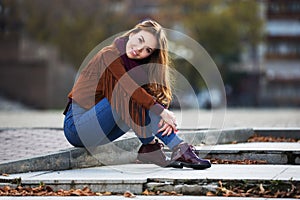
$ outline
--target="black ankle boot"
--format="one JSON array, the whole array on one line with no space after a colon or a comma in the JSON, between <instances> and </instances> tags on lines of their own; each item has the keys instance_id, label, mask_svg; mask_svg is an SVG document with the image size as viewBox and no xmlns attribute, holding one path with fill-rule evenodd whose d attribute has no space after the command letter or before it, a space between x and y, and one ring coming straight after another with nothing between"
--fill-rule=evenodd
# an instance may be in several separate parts
<instances>
[{"instance_id":1,"label":"black ankle boot","mask_svg":"<svg viewBox=\"0 0 300 200\"><path fill-rule=\"evenodd\" d=\"M180 162L176 161L172 161L171 159L166 156L162 149L163 148L163 144L158 142L157 139L155 144L150 144L144 145L144 144L139 148L137 159L142 162L146 163L150 163L155 164L162 167L168 167L179 168L183 168L183 167Z\"/></svg>"},{"instance_id":2,"label":"black ankle boot","mask_svg":"<svg viewBox=\"0 0 300 200\"><path fill-rule=\"evenodd\" d=\"M178 145L174 150L171 157L172 159L172 160L180 162L185 167L196 169L203 169L210 168L211 166L211 164L209 160L202 159L197 156L195 152L195 150L193 146L186 144L188 143L184 143L179 145Z\"/></svg>"}]
</instances>

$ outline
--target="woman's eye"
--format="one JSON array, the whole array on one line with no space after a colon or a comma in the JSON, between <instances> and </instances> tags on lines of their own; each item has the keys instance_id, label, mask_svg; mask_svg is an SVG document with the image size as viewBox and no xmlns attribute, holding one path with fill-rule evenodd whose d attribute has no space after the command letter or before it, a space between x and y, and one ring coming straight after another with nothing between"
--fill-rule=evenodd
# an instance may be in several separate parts
<instances>
[{"instance_id":1,"label":"woman's eye","mask_svg":"<svg viewBox=\"0 0 300 200\"><path fill-rule=\"evenodd\" d=\"M142 39L140 38L138 38L138 40L141 44L142 43Z\"/></svg>"},{"instance_id":2,"label":"woman's eye","mask_svg":"<svg viewBox=\"0 0 300 200\"><path fill-rule=\"evenodd\" d=\"M151 49L146 49L147 53L151 53Z\"/></svg>"}]
</instances>

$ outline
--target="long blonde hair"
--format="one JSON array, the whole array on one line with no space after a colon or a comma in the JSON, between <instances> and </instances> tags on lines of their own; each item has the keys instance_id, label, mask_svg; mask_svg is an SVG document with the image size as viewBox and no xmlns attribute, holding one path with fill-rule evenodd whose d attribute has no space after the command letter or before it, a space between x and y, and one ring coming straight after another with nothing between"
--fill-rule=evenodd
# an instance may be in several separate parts
<instances>
[{"instance_id":1,"label":"long blonde hair","mask_svg":"<svg viewBox=\"0 0 300 200\"><path fill-rule=\"evenodd\" d=\"M147 68L148 70L149 82L146 86L147 91L154 97L156 98L156 101L162 104L167 107L169 106L172 99L172 85L173 81L171 77L170 68L171 64L168 51L168 42L165 31L163 30L162 26L155 21L151 20L146 20L136 25L133 29L131 29L122 36L128 36L132 33L136 33L142 30L144 30L151 33L155 36L157 40L158 46L155 50L147 59L149 59L149 63Z\"/></svg>"}]
</instances>

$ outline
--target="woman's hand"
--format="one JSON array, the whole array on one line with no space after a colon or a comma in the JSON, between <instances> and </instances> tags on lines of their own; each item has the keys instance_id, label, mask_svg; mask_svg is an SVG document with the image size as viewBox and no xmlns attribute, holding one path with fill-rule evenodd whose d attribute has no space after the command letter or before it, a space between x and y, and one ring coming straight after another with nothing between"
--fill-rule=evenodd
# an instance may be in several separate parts
<instances>
[{"instance_id":1,"label":"woman's hand","mask_svg":"<svg viewBox=\"0 0 300 200\"><path fill-rule=\"evenodd\" d=\"M166 135L170 135L172 132L172 131L176 132L177 130L176 126L177 126L175 114L172 112L166 109L164 109L162 113L160 115L162 118L159 124L159 127L162 127L157 131L159 132L164 131L162 135L162 136Z\"/></svg>"}]
</instances>

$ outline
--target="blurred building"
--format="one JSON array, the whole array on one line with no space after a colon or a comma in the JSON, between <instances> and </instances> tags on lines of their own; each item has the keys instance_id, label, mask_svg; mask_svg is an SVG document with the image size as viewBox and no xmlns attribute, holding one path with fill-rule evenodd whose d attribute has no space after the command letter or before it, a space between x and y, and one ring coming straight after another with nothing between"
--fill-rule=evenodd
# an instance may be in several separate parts
<instances>
[{"instance_id":1,"label":"blurred building","mask_svg":"<svg viewBox=\"0 0 300 200\"><path fill-rule=\"evenodd\" d=\"M264 41L254 50L257 52L252 52L250 48L245 47L246 51L242 56L242 62L232 68L234 74L239 77L239 81L234 85L235 89L235 95L227 97L229 105L238 106L300 106L300 0L257 0L261 11L259 15L263 18L264 24Z\"/></svg>"},{"instance_id":2,"label":"blurred building","mask_svg":"<svg viewBox=\"0 0 300 200\"><path fill-rule=\"evenodd\" d=\"M233 102L232 105L237 106L300 106L300 0L256 0L261 8L261 15L265 22L265 41L254 51L249 47L245 47L249 53L242 55L242 61L236 69L235 73L238 72L240 77L239 82L234 82L237 91L228 102ZM3 3L3 0L0 1L0 93L7 95L12 98L28 103L40 108L59 108L63 107L65 100L64 98L72 86L75 74L73 69L65 63L62 63L59 57L59 52L53 47L38 44L34 41L29 40L20 33L21 25L13 13L13 8L7 9ZM150 17L154 19L159 18L161 22L168 19L160 9L166 9L160 6L168 1L160 0L125 0L123 1L112 1L111 6L112 12L128 12L128 17L133 16L138 19L142 19ZM178 15L175 21L179 22L181 16ZM172 15L176 15L176 11L172 11ZM174 24L174 26L179 26L179 24Z\"/></svg>"},{"instance_id":3,"label":"blurred building","mask_svg":"<svg viewBox=\"0 0 300 200\"><path fill-rule=\"evenodd\" d=\"M295 106L300 105L300 0L267 0L262 1L265 20L266 22L266 31L265 42L262 49L263 61L261 65L261 71L265 74L261 77L260 84L259 103L262 105L289 106Z\"/></svg>"},{"instance_id":4,"label":"blurred building","mask_svg":"<svg viewBox=\"0 0 300 200\"><path fill-rule=\"evenodd\" d=\"M4 1L0 0L0 85L0 95L4 95L7 98L21 102L35 108L50 109L63 108L66 104L67 100L66 96L73 84L76 73L75 70L66 63L62 62L60 59L59 53L56 48L40 44L35 41L28 39L22 32L22 22L16 11L16 1Z\"/></svg>"},{"instance_id":5,"label":"blurred building","mask_svg":"<svg viewBox=\"0 0 300 200\"><path fill-rule=\"evenodd\" d=\"M237 67L233 67L233 73L237 74L239 81L235 86L236 92L232 99L228 99L229 105L238 106L300 106L300 0L256 0L260 6L261 10L260 16L265 20L265 33L263 43L253 50L251 47L246 47L247 53L243 55L242 62ZM137 16L141 19L148 16L155 17L160 14L160 6L161 2L157 0L152 1L142 0L133 0L131 1L125 1L127 9L132 11L131 14Z\"/></svg>"}]
</instances>

